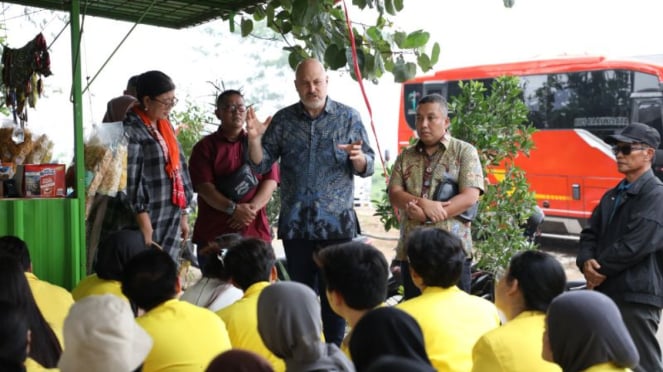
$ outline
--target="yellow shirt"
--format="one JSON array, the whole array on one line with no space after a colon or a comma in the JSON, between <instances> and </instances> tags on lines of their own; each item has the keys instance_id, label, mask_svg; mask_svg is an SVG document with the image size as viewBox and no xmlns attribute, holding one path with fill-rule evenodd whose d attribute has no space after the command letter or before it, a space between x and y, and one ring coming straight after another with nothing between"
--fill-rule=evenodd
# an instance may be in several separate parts
<instances>
[{"instance_id":1,"label":"yellow shirt","mask_svg":"<svg viewBox=\"0 0 663 372\"><path fill-rule=\"evenodd\" d=\"M81 280L78 284L72 291L73 300L77 301L91 295L95 295L112 294L128 302L129 302L128 298L122 293L121 282L113 280L106 280L99 278L95 273Z\"/></svg>"},{"instance_id":2,"label":"yellow shirt","mask_svg":"<svg viewBox=\"0 0 663 372\"><path fill-rule=\"evenodd\" d=\"M263 289L269 285L269 282L259 282L249 286L241 299L217 312L226 325L231 343L234 348L252 351L266 358L272 365L276 372L285 372L285 362L272 353L264 344L258 331L257 318L257 304L259 295Z\"/></svg>"},{"instance_id":3,"label":"yellow shirt","mask_svg":"<svg viewBox=\"0 0 663 372\"><path fill-rule=\"evenodd\" d=\"M33 273L25 272L26 277L36 303L43 316L51 327L58 338L61 345L64 345L63 340L63 329L64 321L74 301L71 294L63 288L38 279Z\"/></svg>"},{"instance_id":4,"label":"yellow shirt","mask_svg":"<svg viewBox=\"0 0 663 372\"><path fill-rule=\"evenodd\" d=\"M55 371L59 371L59 369L57 368L51 368L53 369L46 368L41 365L37 362L31 358L28 357L25 362L24 364L26 368L26 372L38 372Z\"/></svg>"},{"instance_id":5,"label":"yellow shirt","mask_svg":"<svg viewBox=\"0 0 663 372\"><path fill-rule=\"evenodd\" d=\"M582 371L583 372L631 372L632 370L628 368L619 367L613 364L614 363L607 362L609 363L604 363L596 365Z\"/></svg>"},{"instance_id":6,"label":"yellow shirt","mask_svg":"<svg viewBox=\"0 0 663 372\"><path fill-rule=\"evenodd\" d=\"M485 333L498 327L500 323L497 310L492 303L479 297L470 295L453 286L449 288L433 287L425 288L420 295L396 306L416 319L422 329L426 350L433 367L440 371L462 371L466 372L472 370L472 348L478 339Z\"/></svg>"},{"instance_id":7,"label":"yellow shirt","mask_svg":"<svg viewBox=\"0 0 663 372\"><path fill-rule=\"evenodd\" d=\"M204 371L213 358L219 354L232 348L225 325L221 319L209 310L175 299L171 299L152 309L136 319L137 323L152 337L154 345L152 349L146 358L142 371L147 372L159 371L178 372L189 372Z\"/></svg>"},{"instance_id":8,"label":"yellow shirt","mask_svg":"<svg viewBox=\"0 0 663 372\"><path fill-rule=\"evenodd\" d=\"M525 311L520 314L502 326L483 335L474 346L472 354L473 360L473 372L529 372L533 371L542 372L561 372L561 368L557 365L543 360L542 356L542 337L544 330L544 324L545 314L537 311Z\"/></svg>"}]
</instances>

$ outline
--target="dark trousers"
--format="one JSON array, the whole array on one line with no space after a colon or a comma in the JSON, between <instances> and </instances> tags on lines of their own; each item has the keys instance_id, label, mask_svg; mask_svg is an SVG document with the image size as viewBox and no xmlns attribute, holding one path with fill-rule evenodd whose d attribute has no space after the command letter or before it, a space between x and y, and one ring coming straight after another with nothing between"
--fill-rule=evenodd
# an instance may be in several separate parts
<instances>
[{"instance_id":1,"label":"dark trousers","mask_svg":"<svg viewBox=\"0 0 663 372\"><path fill-rule=\"evenodd\" d=\"M323 331L326 342L333 343L339 346L343 340L346 324L345 320L333 312L329 304L325 291L326 286L320 269L313 260L314 253L327 246L344 243L352 240L348 239L328 240L283 240L283 244L287 262L287 267L291 280L306 284L319 294L321 305L321 314L323 325Z\"/></svg>"},{"instance_id":2,"label":"dark trousers","mask_svg":"<svg viewBox=\"0 0 663 372\"><path fill-rule=\"evenodd\" d=\"M419 296L421 292L415 285L410 275L409 264L407 260L403 260L400 265L404 291L403 294L403 300L405 300ZM471 293L471 259L467 259L464 263L460 279L457 285L460 289L468 293Z\"/></svg>"},{"instance_id":3,"label":"dark trousers","mask_svg":"<svg viewBox=\"0 0 663 372\"><path fill-rule=\"evenodd\" d=\"M661 309L654 306L649 305L618 301L617 305L619 308L626 326L634 342L640 356L640 360L638 366L632 370L636 372L659 372L663 371L663 367L660 346L656 336L660 320L661 313Z\"/></svg>"}]
</instances>

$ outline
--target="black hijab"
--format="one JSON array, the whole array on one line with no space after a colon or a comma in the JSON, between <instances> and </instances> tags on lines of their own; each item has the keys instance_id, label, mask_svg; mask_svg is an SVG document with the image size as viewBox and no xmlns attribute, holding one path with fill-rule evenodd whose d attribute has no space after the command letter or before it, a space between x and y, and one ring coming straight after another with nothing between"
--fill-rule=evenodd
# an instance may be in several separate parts
<instances>
[{"instance_id":1,"label":"black hijab","mask_svg":"<svg viewBox=\"0 0 663 372\"><path fill-rule=\"evenodd\" d=\"M598 364L611 362L620 367L626 367L630 368L636 366L639 360L638 352L624 323L618 308L610 298L599 292L587 290L565 292L552 301L548 309L546 321L549 342L554 362L561 366L564 372L574 372L581 371Z\"/></svg>"},{"instance_id":2,"label":"black hijab","mask_svg":"<svg viewBox=\"0 0 663 372\"><path fill-rule=\"evenodd\" d=\"M435 372L434 368L428 363L418 360L403 357L388 355L379 357L374 363L373 362L365 372L405 372L403 371L412 372Z\"/></svg>"},{"instance_id":3,"label":"black hijab","mask_svg":"<svg viewBox=\"0 0 663 372\"><path fill-rule=\"evenodd\" d=\"M120 281L123 269L128 260L136 254L147 249L142 233L136 230L122 230L110 234L99 246L93 268L99 278L106 280L111 280Z\"/></svg>"},{"instance_id":4,"label":"black hijab","mask_svg":"<svg viewBox=\"0 0 663 372\"><path fill-rule=\"evenodd\" d=\"M352 331L349 346L352 359L358 372L367 371L369 366L380 357L386 355L397 356L413 360L428 366L427 371L434 371L425 349L422 331L415 319L403 311L392 307L382 307L370 311L361 318Z\"/></svg>"}]
</instances>

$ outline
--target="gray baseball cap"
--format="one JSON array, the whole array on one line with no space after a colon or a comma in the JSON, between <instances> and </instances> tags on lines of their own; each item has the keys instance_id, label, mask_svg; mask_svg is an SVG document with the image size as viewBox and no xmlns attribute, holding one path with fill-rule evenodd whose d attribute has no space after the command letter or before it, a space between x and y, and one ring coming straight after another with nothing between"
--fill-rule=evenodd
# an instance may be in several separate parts
<instances>
[{"instance_id":1,"label":"gray baseball cap","mask_svg":"<svg viewBox=\"0 0 663 372\"><path fill-rule=\"evenodd\" d=\"M659 132L652 127L642 123L633 122L626 127L618 134L611 135L607 137L606 142L612 144L617 142L630 143L643 143L648 145L655 149L658 148L661 140Z\"/></svg>"}]
</instances>

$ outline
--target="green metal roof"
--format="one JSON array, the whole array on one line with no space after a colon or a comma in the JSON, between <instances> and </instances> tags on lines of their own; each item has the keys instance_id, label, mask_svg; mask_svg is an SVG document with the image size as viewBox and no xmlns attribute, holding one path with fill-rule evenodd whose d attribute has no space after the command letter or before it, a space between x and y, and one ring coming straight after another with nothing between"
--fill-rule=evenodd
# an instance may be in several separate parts
<instances>
[{"instance_id":1,"label":"green metal roof","mask_svg":"<svg viewBox=\"0 0 663 372\"><path fill-rule=\"evenodd\" d=\"M233 14L242 11L249 11L257 4L263 3L266 1L238 0L199 0L185 1L163 0L80 0L80 14L131 22L151 25L179 29L190 27L220 18L227 19ZM71 0L16 0L4 2L22 5L69 12L71 4Z\"/></svg>"}]
</instances>

